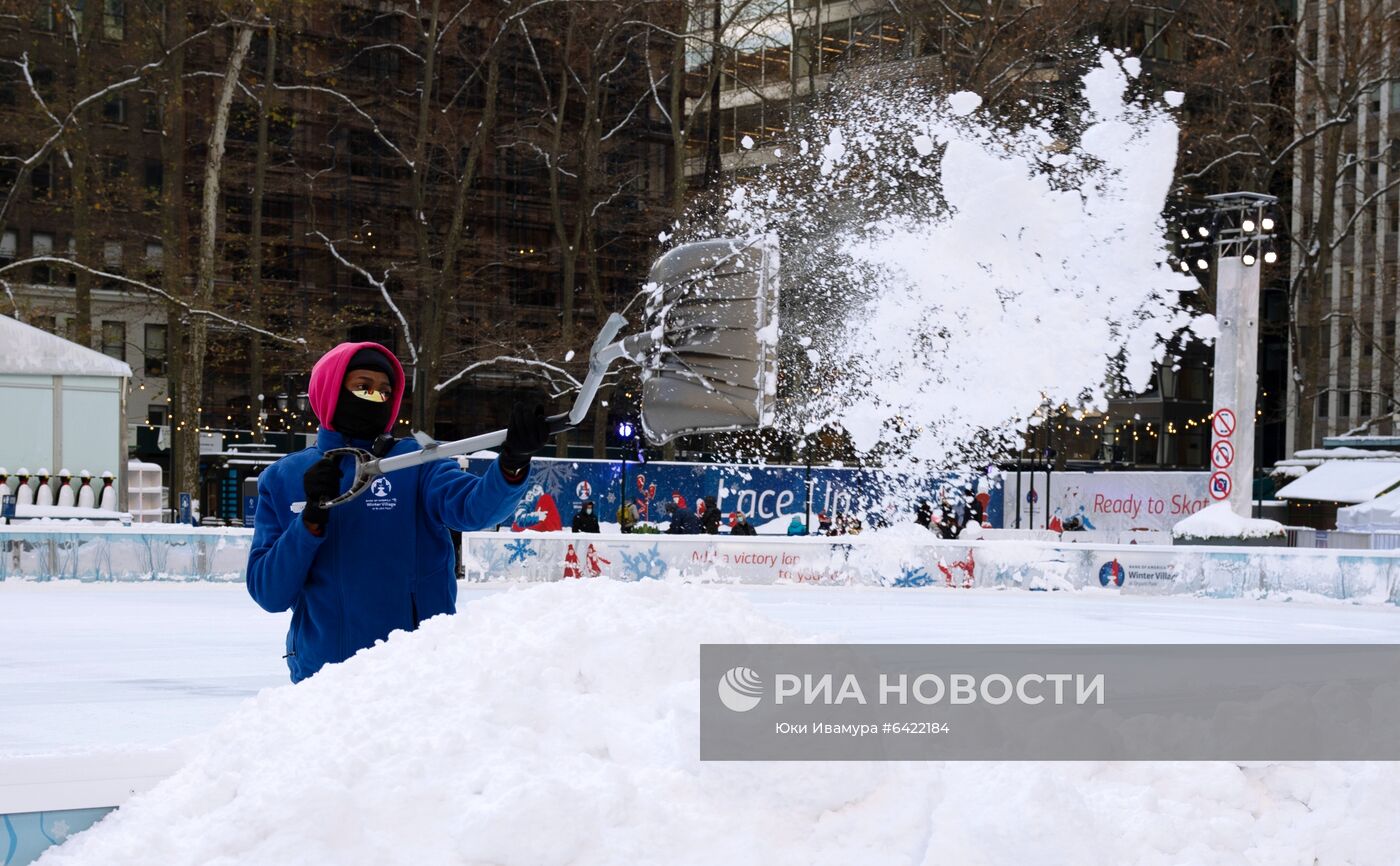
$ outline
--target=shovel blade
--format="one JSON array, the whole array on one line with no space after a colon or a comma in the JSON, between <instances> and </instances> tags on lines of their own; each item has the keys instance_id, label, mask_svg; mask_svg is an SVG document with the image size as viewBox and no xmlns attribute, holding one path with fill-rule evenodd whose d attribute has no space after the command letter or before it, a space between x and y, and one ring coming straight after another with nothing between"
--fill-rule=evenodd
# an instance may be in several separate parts
<instances>
[{"instance_id":1,"label":"shovel blade","mask_svg":"<svg viewBox=\"0 0 1400 866\"><path fill-rule=\"evenodd\" d=\"M773 238L719 239L683 245L665 254L655 263L649 276L648 327L661 338L650 352L643 371L641 422L648 441L661 444L683 435L720 432L761 427L773 422L777 380L778 282L778 249Z\"/></svg>"}]
</instances>

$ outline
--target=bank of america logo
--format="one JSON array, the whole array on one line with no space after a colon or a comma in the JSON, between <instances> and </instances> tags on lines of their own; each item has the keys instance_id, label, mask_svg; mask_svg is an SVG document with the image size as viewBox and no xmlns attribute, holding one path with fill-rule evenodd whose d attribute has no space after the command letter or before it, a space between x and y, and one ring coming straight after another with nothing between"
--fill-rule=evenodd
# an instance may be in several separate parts
<instances>
[{"instance_id":1,"label":"bank of america logo","mask_svg":"<svg viewBox=\"0 0 1400 866\"><path fill-rule=\"evenodd\" d=\"M746 667L734 667L725 673L719 682L718 693L722 703L729 709L736 712L746 712L757 706L763 696L763 687L761 679L755 671Z\"/></svg>"}]
</instances>

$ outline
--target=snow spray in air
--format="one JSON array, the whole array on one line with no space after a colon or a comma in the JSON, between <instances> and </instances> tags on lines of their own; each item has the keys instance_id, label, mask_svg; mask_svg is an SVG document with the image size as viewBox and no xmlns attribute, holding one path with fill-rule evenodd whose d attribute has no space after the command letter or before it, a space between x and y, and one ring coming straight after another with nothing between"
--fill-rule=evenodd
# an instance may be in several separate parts
<instances>
[{"instance_id":1,"label":"snow spray in air","mask_svg":"<svg viewBox=\"0 0 1400 866\"><path fill-rule=\"evenodd\" d=\"M1177 128L1168 111L1180 94L1166 94L1166 105L1131 93L1139 64L1104 51L1067 104L1053 111L1022 104L1024 121L1013 125L996 120L973 93L940 94L901 83L898 94L873 93L867 84L838 98L753 178L729 188L715 218L696 221L685 233L776 233L783 243L783 425L805 435L832 423L844 429L859 453L876 455L886 467L917 474L965 467L1003 452L1042 404L1102 409L1113 378L1141 390L1172 336L1193 325L1192 315L1178 308L1177 293L1197 288L1194 280L1169 268L1162 212L1176 162Z\"/></svg>"}]
</instances>

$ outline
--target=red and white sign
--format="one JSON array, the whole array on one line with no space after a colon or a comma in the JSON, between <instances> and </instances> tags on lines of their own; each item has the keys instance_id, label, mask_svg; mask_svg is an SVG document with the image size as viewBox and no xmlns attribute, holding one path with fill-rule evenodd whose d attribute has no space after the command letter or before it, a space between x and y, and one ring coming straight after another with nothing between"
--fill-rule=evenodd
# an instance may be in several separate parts
<instances>
[{"instance_id":1,"label":"red and white sign","mask_svg":"<svg viewBox=\"0 0 1400 866\"><path fill-rule=\"evenodd\" d=\"M1217 469L1226 469L1233 463L1235 455L1234 445L1230 442L1225 440L1221 440L1214 443L1212 447L1211 456L1212 465Z\"/></svg>"},{"instance_id":2,"label":"red and white sign","mask_svg":"<svg viewBox=\"0 0 1400 866\"><path fill-rule=\"evenodd\" d=\"M587 500L591 498L591 485L587 480L582 480L576 486L576 497L580 500Z\"/></svg>"},{"instance_id":3,"label":"red and white sign","mask_svg":"<svg viewBox=\"0 0 1400 866\"><path fill-rule=\"evenodd\" d=\"M1218 471L1211 475L1208 485L1209 496L1218 501L1223 501L1228 499L1233 486L1232 478L1228 472Z\"/></svg>"},{"instance_id":4,"label":"red and white sign","mask_svg":"<svg viewBox=\"0 0 1400 866\"><path fill-rule=\"evenodd\" d=\"M1232 435L1237 426L1237 420L1234 412L1226 407L1217 411L1213 419L1212 428L1216 436L1226 438Z\"/></svg>"}]
</instances>

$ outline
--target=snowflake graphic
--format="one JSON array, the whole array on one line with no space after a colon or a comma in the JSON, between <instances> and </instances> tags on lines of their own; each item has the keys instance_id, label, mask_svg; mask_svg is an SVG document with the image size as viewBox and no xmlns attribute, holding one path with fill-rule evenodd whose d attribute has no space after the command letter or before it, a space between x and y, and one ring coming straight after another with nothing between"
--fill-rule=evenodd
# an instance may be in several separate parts
<instances>
[{"instance_id":1,"label":"snowflake graphic","mask_svg":"<svg viewBox=\"0 0 1400 866\"><path fill-rule=\"evenodd\" d=\"M572 462L565 460L557 460L545 461L541 460L534 464L530 476L530 483L542 486L545 491L553 496L561 496L566 489L571 489L570 482L576 477L576 470Z\"/></svg>"},{"instance_id":2,"label":"snowflake graphic","mask_svg":"<svg viewBox=\"0 0 1400 866\"><path fill-rule=\"evenodd\" d=\"M903 566L901 572L901 576L894 581L894 587L924 587L933 585L934 581L923 566Z\"/></svg>"},{"instance_id":3,"label":"snowflake graphic","mask_svg":"<svg viewBox=\"0 0 1400 866\"><path fill-rule=\"evenodd\" d=\"M509 561L506 550L494 543L477 546L473 545L471 560L467 566L469 579L478 580L488 580L500 576L509 567ZM473 573L480 571L479 577L472 577Z\"/></svg>"},{"instance_id":4,"label":"snowflake graphic","mask_svg":"<svg viewBox=\"0 0 1400 866\"><path fill-rule=\"evenodd\" d=\"M507 561L507 565L517 562L524 564L529 556L539 556L538 552L532 548L532 542L527 540L521 539L506 545L506 549L511 552Z\"/></svg>"},{"instance_id":5,"label":"snowflake graphic","mask_svg":"<svg viewBox=\"0 0 1400 866\"><path fill-rule=\"evenodd\" d=\"M625 550L620 552L624 562L624 573L634 576L638 580L663 578L666 572L666 563L659 553L659 544L653 544L650 550L645 550L635 554L630 554Z\"/></svg>"}]
</instances>

